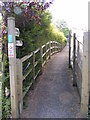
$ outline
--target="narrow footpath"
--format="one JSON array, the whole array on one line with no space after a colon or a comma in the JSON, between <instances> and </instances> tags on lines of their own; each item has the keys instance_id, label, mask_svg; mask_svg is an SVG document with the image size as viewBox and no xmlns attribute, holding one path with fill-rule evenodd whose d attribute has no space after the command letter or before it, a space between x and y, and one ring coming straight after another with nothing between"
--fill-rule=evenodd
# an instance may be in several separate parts
<instances>
[{"instance_id":1,"label":"narrow footpath","mask_svg":"<svg viewBox=\"0 0 90 120\"><path fill-rule=\"evenodd\" d=\"M29 91L25 100L27 106L23 111L20 117L23 118L78 118L80 114L80 98L77 89L77 87L73 87L73 77L71 69L68 68L68 46L67 46L62 50L63 51L58 53L53 56L52 57L44 67L43 69L43 73L42 75L38 77L37 82L34 88L34 90Z\"/></svg>"}]
</instances>

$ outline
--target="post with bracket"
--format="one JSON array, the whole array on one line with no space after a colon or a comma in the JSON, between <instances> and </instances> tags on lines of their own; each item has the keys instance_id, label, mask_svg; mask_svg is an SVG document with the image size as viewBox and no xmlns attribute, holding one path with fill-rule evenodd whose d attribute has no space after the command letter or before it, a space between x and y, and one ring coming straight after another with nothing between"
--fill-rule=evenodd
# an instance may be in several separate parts
<instances>
[{"instance_id":1,"label":"post with bracket","mask_svg":"<svg viewBox=\"0 0 90 120\"><path fill-rule=\"evenodd\" d=\"M12 118L18 118L19 117L18 102L17 87L17 82L16 67L16 47L15 32L15 18L13 17L8 17L8 52L9 62L9 66L10 80L10 90L11 96L10 94L11 98L11 106Z\"/></svg>"}]
</instances>

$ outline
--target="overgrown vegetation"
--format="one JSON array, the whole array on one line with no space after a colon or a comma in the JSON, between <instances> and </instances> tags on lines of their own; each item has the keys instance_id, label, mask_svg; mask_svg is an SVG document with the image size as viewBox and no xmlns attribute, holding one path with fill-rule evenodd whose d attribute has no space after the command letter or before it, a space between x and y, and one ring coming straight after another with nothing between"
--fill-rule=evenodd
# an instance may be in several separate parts
<instances>
[{"instance_id":1,"label":"overgrown vegetation","mask_svg":"<svg viewBox=\"0 0 90 120\"><path fill-rule=\"evenodd\" d=\"M16 26L20 29L20 35L19 39L23 41L24 44L21 48L17 48L17 57L22 57L27 54L30 54L31 51L36 50L36 49L44 44L49 41L52 40L62 43L65 42L66 38L63 33L64 32L59 32L61 31L57 29L54 24L51 23L51 19L52 17L50 13L48 12L50 11L45 11L41 16L40 24L42 24L38 26L37 24L36 26L36 22L35 20L28 22L30 23L25 22L24 25L25 25L24 29L22 25L20 25Z\"/></svg>"}]
</instances>

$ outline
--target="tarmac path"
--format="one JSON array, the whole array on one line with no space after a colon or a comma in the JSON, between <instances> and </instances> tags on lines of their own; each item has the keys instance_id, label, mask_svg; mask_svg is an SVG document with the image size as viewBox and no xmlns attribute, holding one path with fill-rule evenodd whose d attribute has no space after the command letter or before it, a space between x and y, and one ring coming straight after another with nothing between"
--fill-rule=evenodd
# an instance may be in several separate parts
<instances>
[{"instance_id":1,"label":"tarmac path","mask_svg":"<svg viewBox=\"0 0 90 120\"><path fill-rule=\"evenodd\" d=\"M72 71L69 67L68 69L68 46L67 46L62 50L63 51L58 53L53 56L52 57L45 66L44 66L42 75L38 77L37 82L34 88L34 90L29 91L25 100L27 105L26 109L23 109L23 111L20 117L23 118L78 118L80 114L80 98L76 87L73 87L73 78Z\"/></svg>"}]
</instances>

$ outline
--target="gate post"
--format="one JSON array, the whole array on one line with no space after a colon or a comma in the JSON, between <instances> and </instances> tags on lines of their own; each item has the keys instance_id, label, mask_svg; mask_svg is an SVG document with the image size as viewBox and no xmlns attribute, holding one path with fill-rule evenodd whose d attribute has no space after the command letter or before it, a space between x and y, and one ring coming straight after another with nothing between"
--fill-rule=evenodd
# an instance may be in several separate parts
<instances>
[{"instance_id":1,"label":"gate post","mask_svg":"<svg viewBox=\"0 0 90 120\"><path fill-rule=\"evenodd\" d=\"M90 48L89 47L90 43L90 39L89 41L90 37L90 33L89 32L85 32L84 35L84 39L83 54L83 61L82 76L82 82L81 97L81 117L83 118L87 118L88 113L88 109L89 97L89 86L90 72Z\"/></svg>"},{"instance_id":2,"label":"gate post","mask_svg":"<svg viewBox=\"0 0 90 120\"><path fill-rule=\"evenodd\" d=\"M17 84L16 69L16 48L15 33L15 18L13 17L8 17L8 52L9 62L9 66L10 80L10 92L11 96L10 94L11 98L11 106L12 118L18 118L19 114L18 109L18 101L17 88Z\"/></svg>"}]
</instances>

